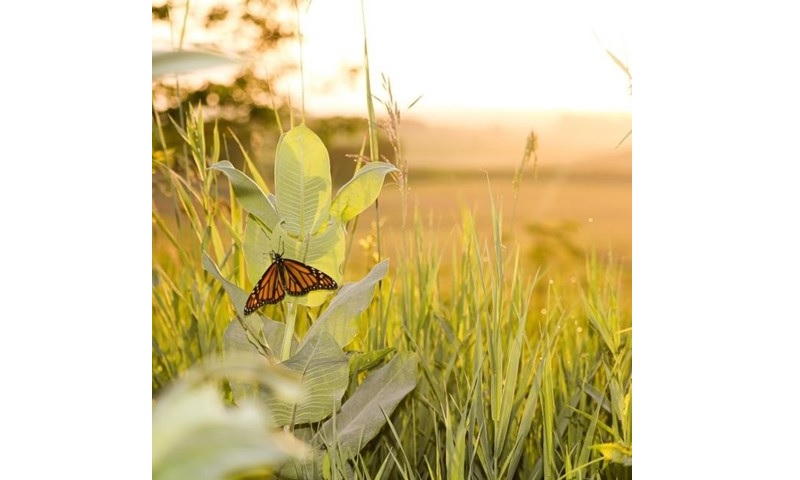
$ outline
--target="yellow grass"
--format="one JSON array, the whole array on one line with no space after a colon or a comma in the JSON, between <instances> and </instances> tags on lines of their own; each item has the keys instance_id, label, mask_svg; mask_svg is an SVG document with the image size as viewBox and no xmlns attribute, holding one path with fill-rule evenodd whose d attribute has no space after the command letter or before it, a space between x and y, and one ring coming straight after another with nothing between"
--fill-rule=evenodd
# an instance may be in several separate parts
<instances>
[{"instance_id":1,"label":"yellow grass","mask_svg":"<svg viewBox=\"0 0 800 480\"><path fill-rule=\"evenodd\" d=\"M602 255L610 251L623 268L624 295L629 298L631 254L631 147L630 140L615 148L630 127L630 117L623 115L562 116L542 117L532 123L500 124L490 127L447 125L443 126L407 121L401 125L402 152L410 168L409 206L417 207L425 223L425 235L447 252L453 244L461 245L456 235L461 224L461 208L473 211L480 238L490 239L489 188L497 205L502 205L505 246L512 248L519 245L523 261L533 273L539 267L566 277L583 270L583 258L570 257L573 263L564 262L565 251L557 241L530 232L533 225L556 231L565 230L566 237L578 247ZM401 218L399 189L389 179L379 199L382 224L382 257L396 258ZM368 252L358 242L374 242L375 209L364 213L360 218L345 279L360 278L373 263L366 258ZM538 163L535 174L532 162L525 169L513 222L511 216L514 205L513 172L522 157L527 130L534 123L539 138ZM331 164L334 169L351 169L354 160L345 156L357 153L362 137L358 133L330 139ZM272 180L271 154L259 158L261 173L271 186ZM156 193L154 200L167 220L172 220L171 203ZM442 275L451 272L451 258L442 258ZM168 253L154 245L154 251L162 255ZM536 247L545 249L538 256L533 253ZM220 181L220 187L227 190L227 181Z\"/></svg>"},{"instance_id":2,"label":"yellow grass","mask_svg":"<svg viewBox=\"0 0 800 480\"><path fill-rule=\"evenodd\" d=\"M568 240L584 253L595 251L601 258L610 252L622 268L622 295L629 306L632 244L631 211L631 145L629 139L616 149L617 144L630 128L630 117L623 115L561 116L540 122L538 160L535 174L532 162L526 166L518 195L515 218L511 220L514 204L513 173L522 156L527 133L521 125L486 128L455 126L440 127L413 122L401 126L403 154L409 164L409 205L417 207L426 226L424 230L429 239L450 252L452 244L461 245L457 235L463 208L473 211L480 237L490 239L490 190L496 204L502 205L505 246L512 248L519 246L523 261L533 273L537 268L568 278L572 275L580 277L584 267L584 256L570 255L558 239L535 233L531 227L540 227L551 232L562 232ZM379 200L382 229L382 256L390 258L398 253L394 246L400 243L400 196L397 186L387 183ZM363 242L374 242L375 210L362 214L355 237ZM355 276L363 275L367 267L366 250L355 245L348 270ZM446 275L451 271L451 258L442 258L441 274Z\"/></svg>"}]
</instances>

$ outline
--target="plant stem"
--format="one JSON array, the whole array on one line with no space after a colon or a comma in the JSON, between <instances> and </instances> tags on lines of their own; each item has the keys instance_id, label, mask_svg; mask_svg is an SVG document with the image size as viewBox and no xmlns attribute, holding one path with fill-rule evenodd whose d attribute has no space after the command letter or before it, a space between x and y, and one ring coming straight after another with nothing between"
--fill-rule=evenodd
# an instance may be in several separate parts
<instances>
[{"instance_id":1,"label":"plant stem","mask_svg":"<svg viewBox=\"0 0 800 480\"><path fill-rule=\"evenodd\" d=\"M280 358L282 362L287 360L289 358L291 351L291 343L295 327L297 309L295 303L290 301L286 302L285 316L286 320L283 340Z\"/></svg>"}]
</instances>

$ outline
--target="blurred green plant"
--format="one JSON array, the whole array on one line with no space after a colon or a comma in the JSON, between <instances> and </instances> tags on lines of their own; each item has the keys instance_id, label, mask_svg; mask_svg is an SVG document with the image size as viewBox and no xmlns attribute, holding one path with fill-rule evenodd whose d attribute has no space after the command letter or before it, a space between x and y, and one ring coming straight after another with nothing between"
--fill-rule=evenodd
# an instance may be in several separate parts
<instances>
[{"instance_id":1,"label":"blurred green plant","mask_svg":"<svg viewBox=\"0 0 800 480\"><path fill-rule=\"evenodd\" d=\"M230 379L261 385L278 397L291 402L304 395L296 377L279 366L270 366L256 355L230 355L225 359L207 360L195 366L184 376L175 382L156 399L153 410L153 480L214 480L267 475L292 459L298 460L306 456L310 448L289 433L276 428L272 414L257 403L244 400L232 409L223 399L215 383Z\"/></svg>"},{"instance_id":2,"label":"blurred green plant","mask_svg":"<svg viewBox=\"0 0 800 480\"><path fill-rule=\"evenodd\" d=\"M159 79L168 75L187 73L209 68L240 63L235 58L212 51L196 50L167 51L157 50L153 50L152 55L152 76L154 80Z\"/></svg>"}]
</instances>

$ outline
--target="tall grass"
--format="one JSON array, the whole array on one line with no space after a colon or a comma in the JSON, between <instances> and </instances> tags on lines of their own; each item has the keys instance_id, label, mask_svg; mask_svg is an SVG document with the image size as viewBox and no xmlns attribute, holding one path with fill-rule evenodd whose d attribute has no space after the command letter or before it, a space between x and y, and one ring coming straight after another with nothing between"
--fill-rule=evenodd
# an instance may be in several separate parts
<instances>
[{"instance_id":1,"label":"tall grass","mask_svg":"<svg viewBox=\"0 0 800 480\"><path fill-rule=\"evenodd\" d=\"M210 142L206 139L202 112L192 110L187 116L187 126L185 130L173 123L191 154L177 165L166 162L154 162L154 194L160 201L154 199L152 216L153 228L153 390L154 394L200 359L219 352L222 344L222 333L230 318L230 308L220 286L201 267L200 261L203 250L213 252L219 262L234 266L233 271L243 272L243 257L240 246L243 227L243 213L232 194L226 197L217 184L216 176L208 172L208 166L220 158L219 135L215 128Z\"/></svg>"},{"instance_id":2,"label":"tall grass","mask_svg":"<svg viewBox=\"0 0 800 480\"><path fill-rule=\"evenodd\" d=\"M391 283L379 293L385 297L386 312L371 309L365 317L364 348L370 350L384 344L419 354L421 382L392 419L393 427L363 452L359 466L366 479L382 468L384 478L607 478L629 477L631 410L631 370L630 313L621 311L615 298L620 277L612 262L589 257L585 279L575 283L552 272L548 279L520 261L519 251L501 242L500 222L495 217L493 234L476 231L472 215L464 211L459 242L446 252L427 242L425 225L417 215L409 241L410 249L399 256ZM439 275L440 262L449 254L457 267L449 279ZM375 339L371 331L386 331L383 339Z\"/></svg>"},{"instance_id":3,"label":"tall grass","mask_svg":"<svg viewBox=\"0 0 800 480\"><path fill-rule=\"evenodd\" d=\"M463 212L459 240L448 253L429 241L425 225L417 215L412 230L405 227L409 173L399 148L394 147L392 160L400 169L402 240L396 250L398 262L392 285L382 288L376 305L366 317L366 349L377 349L387 345L419 354L422 380L394 420L393 427L361 455L360 471L367 479L380 470L382 478L597 478L618 478L631 476L632 439L630 311L621 311L617 297L622 276L612 258L604 261L587 254L586 276L579 282L571 276L550 272L545 286L536 265L522 265L519 250L503 235L499 209L487 192L487 206L492 212L491 232L478 232L471 212ZM393 145L400 145L400 113L387 78L382 77L388 100L381 100L389 120L382 123ZM530 132L520 167L514 178L515 193L519 188L523 167L536 152L537 136ZM365 58L369 126L378 125L370 85L369 60L365 40ZM454 272L448 280L439 274L444 255L451 255ZM377 145L370 141L371 157L378 157Z\"/></svg>"},{"instance_id":4,"label":"tall grass","mask_svg":"<svg viewBox=\"0 0 800 480\"><path fill-rule=\"evenodd\" d=\"M362 319L362 330L352 348L368 352L388 347L417 353L421 367L417 388L392 415L390 425L362 451L354 468L364 478L621 478L630 476L631 450L631 357L630 312L620 310L620 274L613 261L588 255L585 276L579 280L560 277L559 272L539 273L536 266L524 264L512 240L504 239L499 213L487 194L487 207L495 211L491 232L477 231L471 212L463 211L458 240L448 251L428 240L429 226L416 214L403 246L388 254L393 268ZM199 266L200 251L209 250L235 274L243 271L240 248L242 213L232 197L225 196L203 169L206 158L214 159L216 141L205 142L199 116L189 121L185 137L197 168L182 173L163 165L158 170L173 190L174 210L168 214L154 207L153 384L155 392L198 360L220 350L222 331L231 317L231 309L219 286ZM448 277L439 272L447 256L455 267Z\"/></svg>"}]
</instances>

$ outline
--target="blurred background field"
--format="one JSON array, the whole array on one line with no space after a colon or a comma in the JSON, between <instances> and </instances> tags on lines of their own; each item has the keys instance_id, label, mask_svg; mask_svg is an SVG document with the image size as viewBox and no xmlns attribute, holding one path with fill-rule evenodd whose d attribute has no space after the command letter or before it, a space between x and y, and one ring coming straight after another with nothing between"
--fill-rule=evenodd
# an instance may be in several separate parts
<instances>
[{"instance_id":1,"label":"blurred background field","mask_svg":"<svg viewBox=\"0 0 800 480\"><path fill-rule=\"evenodd\" d=\"M491 229L490 194L502 209L504 233L515 240L508 245L519 244L525 261L533 270L539 266L583 271L584 254L593 249L599 254L611 253L625 268L626 276L630 275L631 255L631 143L627 140L617 148L618 143L630 129L630 117L625 115L529 114L529 123L522 118L497 119L492 125L467 126L455 124L436 126L410 121L401 126L403 153L409 165L410 203L415 206L437 241L448 250L453 239L454 225L460 225L462 208L474 213L477 229L487 236ZM400 216L391 213L400 211L400 197L398 189L387 185L380 199L389 251L400 226ZM534 125L539 142L538 163L534 168L533 160L525 167L516 200L513 178L523 155L527 133L526 125ZM370 226L361 223L356 233L362 237L370 233ZM447 273L450 261L444 258L442 268ZM515 202L516 212L512 222Z\"/></svg>"}]
</instances>

